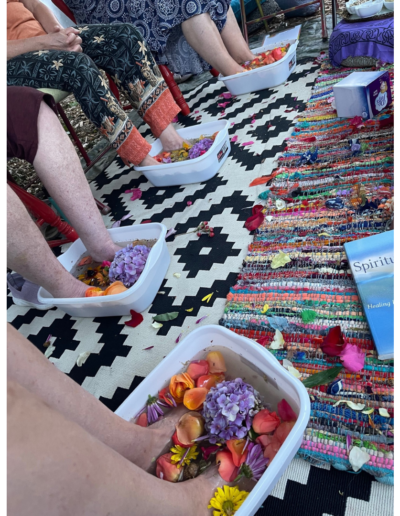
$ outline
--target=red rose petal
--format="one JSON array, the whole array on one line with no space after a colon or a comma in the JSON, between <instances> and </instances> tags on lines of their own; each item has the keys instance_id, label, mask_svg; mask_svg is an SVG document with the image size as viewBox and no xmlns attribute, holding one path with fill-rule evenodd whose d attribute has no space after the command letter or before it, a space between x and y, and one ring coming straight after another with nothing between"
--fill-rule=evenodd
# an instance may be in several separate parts
<instances>
[{"instance_id":1,"label":"red rose petal","mask_svg":"<svg viewBox=\"0 0 400 516\"><path fill-rule=\"evenodd\" d=\"M335 326L330 329L328 333L325 337L321 345L321 350L329 356L339 356L342 352L344 348L344 342L340 326Z\"/></svg>"},{"instance_id":2,"label":"red rose petal","mask_svg":"<svg viewBox=\"0 0 400 516\"><path fill-rule=\"evenodd\" d=\"M130 310L131 316L131 320L127 321L125 321L125 325L129 326L130 327L137 327L143 320L143 316L139 313L135 312L134 310Z\"/></svg>"}]
</instances>

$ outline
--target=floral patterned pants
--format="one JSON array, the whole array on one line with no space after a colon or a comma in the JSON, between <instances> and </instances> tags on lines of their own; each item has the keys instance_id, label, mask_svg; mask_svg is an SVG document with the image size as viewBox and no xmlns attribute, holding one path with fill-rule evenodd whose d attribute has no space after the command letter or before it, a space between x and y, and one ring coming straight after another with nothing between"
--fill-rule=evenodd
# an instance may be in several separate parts
<instances>
[{"instance_id":1,"label":"floral patterned pants","mask_svg":"<svg viewBox=\"0 0 400 516\"><path fill-rule=\"evenodd\" d=\"M30 86L36 88L52 88L72 92L86 115L103 135L107 137L115 149L120 150L119 154L129 162L136 164L140 163L150 150L150 144L144 140L127 116L110 90L104 73L99 68L110 74L117 86L125 91L139 114L150 127L155 137L160 135L180 110L173 99L150 52L146 46L139 31L129 24L114 24L110 25L91 25L75 27L80 31L82 42L82 53L56 50L42 50L26 53L10 59L7 63L7 86Z\"/></svg>"}]
</instances>

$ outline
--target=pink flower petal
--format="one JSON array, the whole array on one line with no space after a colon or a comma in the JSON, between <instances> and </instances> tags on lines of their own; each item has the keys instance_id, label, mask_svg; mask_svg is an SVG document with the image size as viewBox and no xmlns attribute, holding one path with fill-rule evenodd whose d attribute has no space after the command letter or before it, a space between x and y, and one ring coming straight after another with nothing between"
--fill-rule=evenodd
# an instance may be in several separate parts
<instances>
[{"instance_id":1,"label":"pink flower petal","mask_svg":"<svg viewBox=\"0 0 400 516\"><path fill-rule=\"evenodd\" d=\"M365 360L365 354L356 345L346 344L345 348L342 351L340 355L339 355L342 361L344 366L348 371L353 372L357 372L363 369Z\"/></svg>"},{"instance_id":2,"label":"pink flower petal","mask_svg":"<svg viewBox=\"0 0 400 516\"><path fill-rule=\"evenodd\" d=\"M194 112L195 114L199 113L199 110L195 110Z\"/></svg>"},{"instance_id":3,"label":"pink flower petal","mask_svg":"<svg viewBox=\"0 0 400 516\"><path fill-rule=\"evenodd\" d=\"M112 228L120 227L121 223L121 221L119 220L115 222L114 222L111 227Z\"/></svg>"},{"instance_id":4,"label":"pink flower petal","mask_svg":"<svg viewBox=\"0 0 400 516\"><path fill-rule=\"evenodd\" d=\"M181 333L180 333L177 338L175 342L178 343L179 343L180 340L183 334Z\"/></svg>"},{"instance_id":5,"label":"pink flower petal","mask_svg":"<svg viewBox=\"0 0 400 516\"><path fill-rule=\"evenodd\" d=\"M166 234L165 239L166 239L170 236L176 233L177 231L173 228L171 228Z\"/></svg>"},{"instance_id":6,"label":"pink flower petal","mask_svg":"<svg viewBox=\"0 0 400 516\"><path fill-rule=\"evenodd\" d=\"M154 346L150 346L150 347L145 348L142 350L149 350L153 348L154 348Z\"/></svg>"},{"instance_id":7,"label":"pink flower petal","mask_svg":"<svg viewBox=\"0 0 400 516\"><path fill-rule=\"evenodd\" d=\"M233 126L236 124L233 122L231 122L230 125Z\"/></svg>"},{"instance_id":8,"label":"pink flower petal","mask_svg":"<svg viewBox=\"0 0 400 516\"><path fill-rule=\"evenodd\" d=\"M196 324L198 324L208 317L208 315L202 317L196 321Z\"/></svg>"},{"instance_id":9,"label":"pink flower petal","mask_svg":"<svg viewBox=\"0 0 400 516\"><path fill-rule=\"evenodd\" d=\"M277 409L278 407L278 413L280 418L284 421L295 421L297 420L297 416L293 410L288 402L284 399L282 399L278 404Z\"/></svg>"},{"instance_id":10,"label":"pink flower petal","mask_svg":"<svg viewBox=\"0 0 400 516\"><path fill-rule=\"evenodd\" d=\"M142 194L142 192L140 188L134 188L130 190L128 190L124 193L132 193L132 195L130 199L132 201L136 200L141 198Z\"/></svg>"},{"instance_id":11,"label":"pink flower petal","mask_svg":"<svg viewBox=\"0 0 400 516\"><path fill-rule=\"evenodd\" d=\"M230 93L223 93L219 95L219 97L223 97L224 99L228 99L232 98L232 94Z\"/></svg>"},{"instance_id":12,"label":"pink flower petal","mask_svg":"<svg viewBox=\"0 0 400 516\"><path fill-rule=\"evenodd\" d=\"M192 201L187 201L187 205L190 206L193 204Z\"/></svg>"},{"instance_id":13,"label":"pink flower petal","mask_svg":"<svg viewBox=\"0 0 400 516\"><path fill-rule=\"evenodd\" d=\"M178 117L176 116L172 119L172 123L174 123L178 122Z\"/></svg>"},{"instance_id":14,"label":"pink flower petal","mask_svg":"<svg viewBox=\"0 0 400 516\"><path fill-rule=\"evenodd\" d=\"M236 135L231 138L231 142L236 142L238 140L238 136Z\"/></svg>"},{"instance_id":15,"label":"pink flower petal","mask_svg":"<svg viewBox=\"0 0 400 516\"><path fill-rule=\"evenodd\" d=\"M250 142L246 142L242 144L243 148L245 146L250 146L254 144L254 141L248 141Z\"/></svg>"},{"instance_id":16,"label":"pink flower petal","mask_svg":"<svg viewBox=\"0 0 400 516\"><path fill-rule=\"evenodd\" d=\"M228 102L220 103L219 102L218 107L220 107L224 108L230 104L229 100Z\"/></svg>"}]
</instances>

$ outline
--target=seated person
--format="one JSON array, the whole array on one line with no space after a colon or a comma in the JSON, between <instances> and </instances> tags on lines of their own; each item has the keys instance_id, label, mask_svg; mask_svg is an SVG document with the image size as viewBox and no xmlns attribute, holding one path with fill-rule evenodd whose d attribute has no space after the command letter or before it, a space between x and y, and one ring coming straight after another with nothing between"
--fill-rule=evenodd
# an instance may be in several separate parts
<instances>
[{"instance_id":1,"label":"seated person","mask_svg":"<svg viewBox=\"0 0 400 516\"><path fill-rule=\"evenodd\" d=\"M130 24L98 25L61 28L56 18L46 6L37 0L7 0L7 85L12 86L30 86L36 88L51 88L72 92L86 115L109 141L126 164L146 166L159 164L149 154L151 146L139 133L111 92L106 79L98 67L110 74L118 86L124 90L138 113L150 127L154 136L161 139L165 151L181 148L183 141L170 123L180 110L175 102L150 52L137 29Z\"/></svg>"},{"instance_id":2,"label":"seated person","mask_svg":"<svg viewBox=\"0 0 400 516\"><path fill-rule=\"evenodd\" d=\"M182 75L189 74L198 74L213 67L226 77L243 71L241 64L254 58L241 32L230 4L230 0L192 0L188 1L170 0L166 3L162 0L143 0L139 3L128 0L90 0L64 0L65 4L70 8L79 24L101 23L112 24L119 22L131 22L141 33L149 48L154 53L157 64L167 64L172 72Z\"/></svg>"},{"instance_id":3,"label":"seated person","mask_svg":"<svg viewBox=\"0 0 400 516\"><path fill-rule=\"evenodd\" d=\"M8 516L112 515L117 516L137 515L162 516L206 516L210 514L207 505L216 488L225 483L219 476L214 466L197 478L180 483L171 483L151 475L145 471L153 464L153 458L163 453L166 445L171 446L170 440L178 420L182 413L180 408L174 410L172 415L146 428L127 422L112 412L96 398L59 370L13 327L8 325L7 345L8 443Z\"/></svg>"},{"instance_id":4,"label":"seated person","mask_svg":"<svg viewBox=\"0 0 400 516\"><path fill-rule=\"evenodd\" d=\"M74 147L60 123L54 111L54 99L50 96L30 87L7 87L7 152L8 158L16 157L27 161L32 164L44 185L76 230L93 258L99 261L113 259L116 252L120 247L113 243L97 207ZM7 266L35 284L37 296L38 285L42 286L55 297L84 297L88 286L72 276L59 262L49 247L19 198L11 188L7 185ZM17 304L28 305L32 300L25 300L12 281L12 276L9 283L10 289Z\"/></svg>"}]
</instances>

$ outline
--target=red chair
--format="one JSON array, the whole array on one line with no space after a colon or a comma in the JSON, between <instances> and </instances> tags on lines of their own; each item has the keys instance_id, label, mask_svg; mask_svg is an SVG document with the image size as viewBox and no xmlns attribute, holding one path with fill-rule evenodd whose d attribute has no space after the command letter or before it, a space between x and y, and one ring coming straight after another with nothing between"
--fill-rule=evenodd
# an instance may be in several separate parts
<instances>
[{"instance_id":1,"label":"red chair","mask_svg":"<svg viewBox=\"0 0 400 516\"><path fill-rule=\"evenodd\" d=\"M66 237L66 238L48 241L48 245L51 247L56 247L77 240L79 237L75 230L66 222L62 221L60 217L44 202L26 191L15 183L10 174L8 173L7 183L13 190L23 203L27 209L36 219L36 223L39 228L44 222L54 227Z\"/></svg>"}]
</instances>

